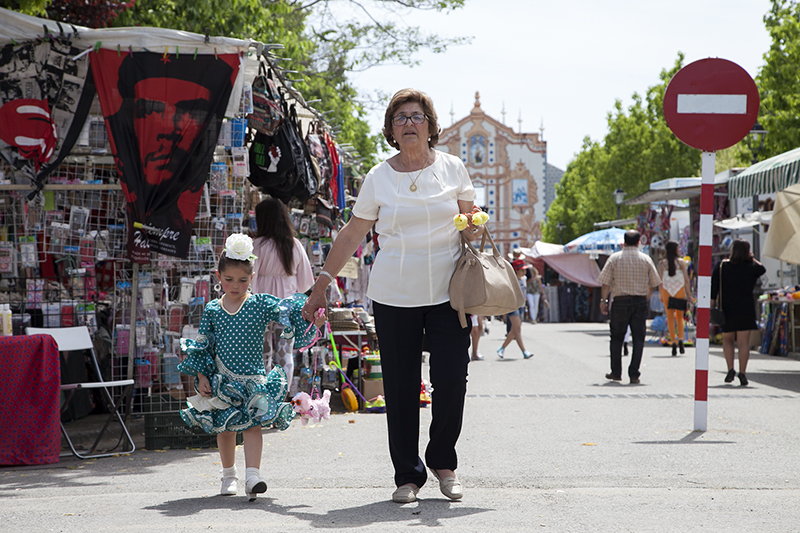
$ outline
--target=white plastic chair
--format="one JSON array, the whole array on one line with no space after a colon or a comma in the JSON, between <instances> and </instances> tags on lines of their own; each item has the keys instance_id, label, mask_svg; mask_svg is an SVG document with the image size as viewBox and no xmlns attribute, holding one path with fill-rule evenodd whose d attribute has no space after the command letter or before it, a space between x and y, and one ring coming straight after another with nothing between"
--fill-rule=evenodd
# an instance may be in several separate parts
<instances>
[{"instance_id":1,"label":"white plastic chair","mask_svg":"<svg viewBox=\"0 0 800 533\"><path fill-rule=\"evenodd\" d=\"M96 381L60 385L61 391L69 391L66 399L61 407L61 413L65 411L76 390L85 389L101 389L108 403L110 414L91 447L82 453L77 451L62 421L61 430L73 454L77 457L82 459L111 456L121 454L129 454L135 452L135 445L109 388L114 387L133 387L134 379L129 379L113 381L104 381L99 366L90 334L86 326L60 328L26 328L26 334L31 335L40 334L49 335L54 338L60 352L87 350L91 353L91 361ZM121 433L117 444L112 448L101 453L94 453L110 424L116 418L121 427ZM119 451L114 452L123 442L124 438L129 445L131 450Z\"/></svg>"}]
</instances>

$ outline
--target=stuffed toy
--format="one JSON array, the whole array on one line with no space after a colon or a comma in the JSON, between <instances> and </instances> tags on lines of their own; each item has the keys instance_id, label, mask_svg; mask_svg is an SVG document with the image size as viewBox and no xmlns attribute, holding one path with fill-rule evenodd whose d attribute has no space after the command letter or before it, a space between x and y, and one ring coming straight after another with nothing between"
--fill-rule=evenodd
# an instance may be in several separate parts
<instances>
[{"instance_id":1,"label":"stuffed toy","mask_svg":"<svg viewBox=\"0 0 800 533\"><path fill-rule=\"evenodd\" d=\"M489 219L489 215L482 211L476 205L473 209L472 213L463 213L459 214L454 217L454 223L457 230L460 231L464 230L468 226L471 221L474 226L483 226Z\"/></svg>"},{"instance_id":2,"label":"stuffed toy","mask_svg":"<svg viewBox=\"0 0 800 533\"><path fill-rule=\"evenodd\" d=\"M300 416L303 426L307 425L310 419L317 423L324 419L330 419L330 398L331 394L330 390L325 390L321 397L313 398L307 393L303 392L296 393L291 402L294 411Z\"/></svg>"}]
</instances>

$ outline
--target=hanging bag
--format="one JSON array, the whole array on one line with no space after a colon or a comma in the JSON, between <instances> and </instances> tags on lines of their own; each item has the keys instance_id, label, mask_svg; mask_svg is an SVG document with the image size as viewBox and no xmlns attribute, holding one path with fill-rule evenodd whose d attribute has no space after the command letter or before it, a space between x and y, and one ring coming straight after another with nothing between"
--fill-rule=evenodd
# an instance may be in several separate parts
<instances>
[{"instance_id":1,"label":"hanging bag","mask_svg":"<svg viewBox=\"0 0 800 533\"><path fill-rule=\"evenodd\" d=\"M725 261L723 261L723 264L720 264L720 279L718 297L717 302L717 306L709 309L710 321L711 325L722 326L725 324L725 317L724 313L722 309L722 267Z\"/></svg>"},{"instance_id":2,"label":"hanging bag","mask_svg":"<svg viewBox=\"0 0 800 533\"><path fill-rule=\"evenodd\" d=\"M319 180L314 170L308 146L304 141L301 125L296 113L296 105L292 104L289 114L289 120L287 126L291 129L290 134L293 149L292 152L294 159L294 170L297 177L294 185L290 190L292 197L299 199L301 202L305 202L317 193Z\"/></svg>"},{"instance_id":3,"label":"hanging bag","mask_svg":"<svg viewBox=\"0 0 800 533\"><path fill-rule=\"evenodd\" d=\"M485 227L480 249L483 250L487 240L491 246L491 253L479 252L462 234L460 235L462 252L450 281L449 291L451 307L458 311L460 324L464 329L467 325L465 313L487 316L503 315L521 307L524 303L524 297L512 266L499 252L486 228Z\"/></svg>"},{"instance_id":4,"label":"hanging bag","mask_svg":"<svg viewBox=\"0 0 800 533\"><path fill-rule=\"evenodd\" d=\"M282 98L272 78L271 70L267 70L263 62L259 62L259 73L253 81L252 88L253 113L247 116L248 126L261 133L271 136L275 134L284 122L285 114L282 105Z\"/></svg>"}]
</instances>

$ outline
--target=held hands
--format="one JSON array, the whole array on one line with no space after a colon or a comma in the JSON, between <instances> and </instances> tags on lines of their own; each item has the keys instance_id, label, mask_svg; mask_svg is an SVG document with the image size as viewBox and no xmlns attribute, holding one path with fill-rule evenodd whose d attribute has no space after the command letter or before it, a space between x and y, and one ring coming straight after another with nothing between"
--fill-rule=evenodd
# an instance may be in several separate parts
<instances>
[{"instance_id":1,"label":"held hands","mask_svg":"<svg viewBox=\"0 0 800 533\"><path fill-rule=\"evenodd\" d=\"M315 326L320 327L324 325L327 320L327 301L323 290L319 292L312 291L311 295L307 299L301 310L302 318L309 322L313 322Z\"/></svg>"}]
</instances>

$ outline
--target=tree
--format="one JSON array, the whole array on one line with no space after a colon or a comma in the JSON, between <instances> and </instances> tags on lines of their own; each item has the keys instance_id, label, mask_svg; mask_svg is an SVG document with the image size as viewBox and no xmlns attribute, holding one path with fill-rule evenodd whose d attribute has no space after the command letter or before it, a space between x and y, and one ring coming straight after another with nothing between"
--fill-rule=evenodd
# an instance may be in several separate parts
<instances>
[{"instance_id":1,"label":"tree","mask_svg":"<svg viewBox=\"0 0 800 533\"><path fill-rule=\"evenodd\" d=\"M608 114L608 132L601 144L586 138L575 160L570 163L556 191L556 198L547 213L547 221L543 228L544 240L558 243L557 223L566 225L562 235L565 243L583 234L593 231L594 222L616 219L616 207L612 193L619 187L626 191L628 198L644 193L652 182L669 178L698 175L700 165L700 152L684 144L676 138L667 125L663 115L663 101L667 83L682 66L684 56L680 53L673 68L660 72L661 83L649 88L644 99L635 92L632 97L633 103L626 111L619 100L615 102L614 111ZM635 206L622 206L621 213L622 218L635 215L640 209Z\"/></svg>"},{"instance_id":2,"label":"tree","mask_svg":"<svg viewBox=\"0 0 800 533\"><path fill-rule=\"evenodd\" d=\"M773 0L771 9L763 19L773 41L768 52L764 55L765 63L756 78L761 98L759 121L769 133L766 138L764 149L759 155L760 159L765 159L800 146L800 7L795 0ZM743 162L749 163L750 153L745 146L741 150Z\"/></svg>"},{"instance_id":3,"label":"tree","mask_svg":"<svg viewBox=\"0 0 800 533\"><path fill-rule=\"evenodd\" d=\"M387 61L415 65L414 54L423 48L443 53L447 46L464 42L465 38L442 38L401 23L403 14L415 10L447 11L463 7L466 0L194 0L131 0L127 3L116 0L56 0L51 4L50 0L0 0L0 5L42 17L44 6L51 5L50 12L61 20L94 27L110 24L116 27L143 26L178 29L195 33L251 39L267 43L283 44L285 48L279 51L279 66L289 72L286 76L308 101L319 100L313 104L337 130L337 141L352 145L367 165L375 164L379 146L384 142L381 133L371 134L366 118L366 109L371 97L359 94L350 81L349 74ZM115 18L101 6L114 6L123 11ZM96 11L97 15L86 21L86 16Z\"/></svg>"},{"instance_id":4,"label":"tree","mask_svg":"<svg viewBox=\"0 0 800 533\"><path fill-rule=\"evenodd\" d=\"M113 22L115 26L148 26L177 28L196 33L255 39L262 42L282 44L286 47L278 52L280 67L288 71L287 77L296 80L292 86L299 90L307 101L315 100L314 107L325 114L326 121L338 128L337 140L353 147L364 160L365 167L376 163L379 145L384 142L381 133L371 134L366 118L365 102L349 80L350 73L390 61L413 64L413 53L425 47L441 53L449 44L461 43L462 39L445 39L424 34L418 29L380 20L378 13L395 14L399 11L415 9L448 10L462 7L465 0L373 0L366 2L351 0L279 0L268 2L257 0L196 0L192 2L173 0L139 0ZM366 17L366 22L362 21L342 7L354 7Z\"/></svg>"}]
</instances>

